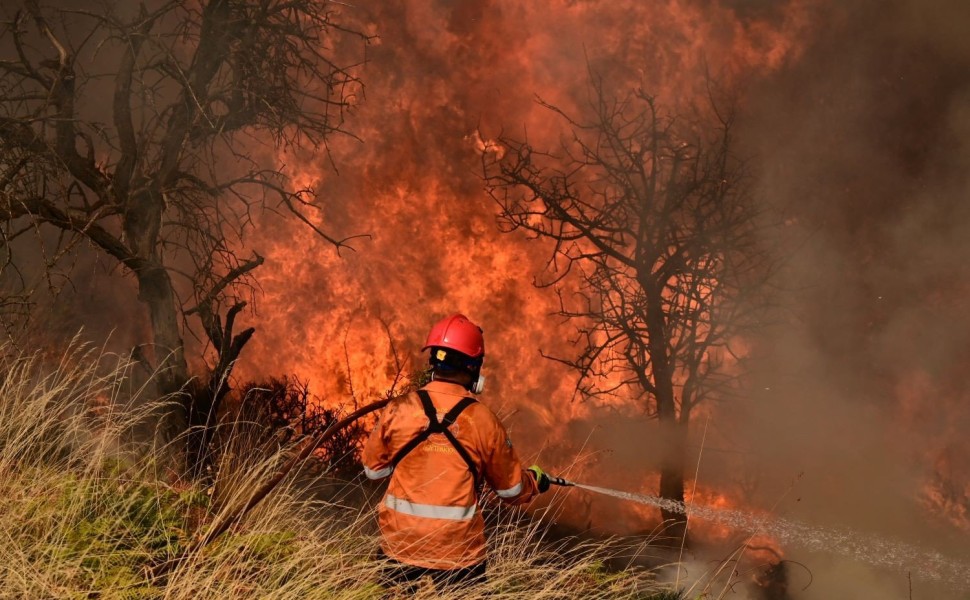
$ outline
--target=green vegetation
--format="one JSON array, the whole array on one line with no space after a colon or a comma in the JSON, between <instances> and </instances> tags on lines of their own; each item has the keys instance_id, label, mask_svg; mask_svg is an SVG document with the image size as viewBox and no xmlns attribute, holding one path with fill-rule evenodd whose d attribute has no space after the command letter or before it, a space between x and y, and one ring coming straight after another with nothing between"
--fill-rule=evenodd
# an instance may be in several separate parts
<instances>
[{"instance_id":1,"label":"green vegetation","mask_svg":"<svg viewBox=\"0 0 970 600\"><path fill-rule=\"evenodd\" d=\"M134 432L147 430L160 411L158 403L147 402L130 389L129 365L94 350L75 346L55 363L0 348L0 564L0 598L314 598L353 599L411 597L379 585L381 563L373 558L376 544L372 509L340 507L308 498L304 490L292 482L275 491L223 536L202 550L191 551L192 544L214 520L248 498L248 493L281 462L280 452L257 463L218 469L215 498L205 489L176 477L165 465L166 452L135 440ZM591 543L563 554L540 542L541 526L509 518L494 528L488 583L459 590L434 590L429 582L418 592L418 598L669 598L645 570L610 572L599 559L605 550ZM155 567L180 559L162 576L152 576Z\"/></svg>"}]
</instances>

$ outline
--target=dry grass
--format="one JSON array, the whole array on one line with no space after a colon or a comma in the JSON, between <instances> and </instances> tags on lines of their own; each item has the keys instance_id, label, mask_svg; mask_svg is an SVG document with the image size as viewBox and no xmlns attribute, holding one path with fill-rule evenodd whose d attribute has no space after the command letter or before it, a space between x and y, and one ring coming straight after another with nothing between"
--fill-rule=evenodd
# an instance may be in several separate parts
<instances>
[{"instance_id":1,"label":"dry grass","mask_svg":"<svg viewBox=\"0 0 970 600\"><path fill-rule=\"evenodd\" d=\"M376 545L372 508L339 506L311 498L300 484L286 483L214 544L184 557L191 540L222 514L243 500L281 462L279 452L219 472L217 505L199 487L174 481L160 462L165 453L135 442L133 432L150 424L160 405L142 398L145 390L131 389L130 364L97 350L74 343L56 364L8 347L0 349L0 565L0 598L348 598L405 598L404 593L378 585L381 563L373 558ZM514 512L502 511L492 531L488 582L460 590L435 590L428 581L416 598L660 598L660 591L649 572L634 570L612 573L603 567L604 545L557 546L543 542L540 524L523 525ZM149 567L180 555L185 558L163 578L151 579Z\"/></svg>"}]
</instances>

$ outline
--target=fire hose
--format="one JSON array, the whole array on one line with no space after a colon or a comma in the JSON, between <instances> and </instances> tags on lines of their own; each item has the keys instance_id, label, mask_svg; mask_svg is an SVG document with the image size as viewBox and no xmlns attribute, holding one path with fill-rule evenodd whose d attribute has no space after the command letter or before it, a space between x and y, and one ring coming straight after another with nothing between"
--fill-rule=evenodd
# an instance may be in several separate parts
<instances>
[{"instance_id":1,"label":"fire hose","mask_svg":"<svg viewBox=\"0 0 970 600\"><path fill-rule=\"evenodd\" d=\"M280 484L283 479L330 437L359 418L384 407L395 398L387 398L362 407L333 424L324 431L304 442L301 447L281 469L278 473L256 489L247 501L233 510L229 511L214 523L208 531L190 544L188 549L178 556L154 566L151 570L152 577L163 577L189 556L208 545L228 530L233 523L238 523L242 518L248 512ZM578 486L586 487L563 478L547 475L550 485L566 487Z\"/></svg>"}]
</instances>

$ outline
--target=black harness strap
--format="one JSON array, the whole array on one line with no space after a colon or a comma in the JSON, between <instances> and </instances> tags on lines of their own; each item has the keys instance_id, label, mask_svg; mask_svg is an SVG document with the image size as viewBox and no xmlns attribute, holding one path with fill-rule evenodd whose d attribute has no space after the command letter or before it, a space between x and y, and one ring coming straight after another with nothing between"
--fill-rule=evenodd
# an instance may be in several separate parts
<instances>
[{"instance_id":1,"label":"black harness strap","mask_svg":"<svg viewBox=\"0 0 970 600\"><path fill-rule=\"evenodd\" d=\"M433 434L440 433L446 437L467 465L477 487L478 479L478 473L477 468L471 456L450 430L449 427L455 423L458 417L467 407L476 402L473 398L465 397L446 413L439 423L437 413L429 394L424 390L418 390L417 394L422 404L423 409L429 421L428 427L406 443L394 456L390 462L391 467L396 467L403 458Z\"/></svg>"}]
</instances>

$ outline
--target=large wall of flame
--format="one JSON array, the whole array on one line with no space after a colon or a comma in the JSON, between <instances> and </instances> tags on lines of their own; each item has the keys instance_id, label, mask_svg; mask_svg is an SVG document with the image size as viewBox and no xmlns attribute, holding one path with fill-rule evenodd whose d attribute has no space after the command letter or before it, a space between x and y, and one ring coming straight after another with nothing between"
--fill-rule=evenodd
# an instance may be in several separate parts
<instances>
[{"instance_id":1,"label":"large wall of flame","mask_svg":"<svg viewBox=\"0 0 970 600\"><path fill-rule=\"evenodd\" d=\"M527 136L537 147L555 149L565 122L535 102L537 96L574 114L587 102L587 70L603 75L620 94L639 84L673 110L707 96L707 73L725 83L775 71L796 60L815 19L815 7L810 2L787 2L772 8L674 0L663 2L447 2L431 0L344 9L344 14L377 35L362 73L367 92L348 126L361 140L339 139L330 148L340 173L331 171L326 153L280 157L296 180L314 185L325 205L324 225L336 235L370 234L339 255L303 228L266 226L252 243L266 255L258 317L260 328L244 358L244 372L294 372L307 379L317 393L335 401L346 401L350 385L357 397L382 393L392 380L384 320L403 355L415 358L431 323L450 312L462 310L486 329L488 402L516 415L508 421L529 459L543 451L556 469L570 464L582 440L600 430L599 421L611 414L636 420L629 430L637 445L605 443L608 449L633 460L615 459L611 474L629 461L646 482L653 465L655 439L643 434L642 406L612 406L606 415L590 404L573 401L573 374L541 356L540 351L570 357L572 328L551 315L558 306L554 293L531 285L550 255L550 246L497 231L494 204L483 192L477 134Z\"/></svg>"}]
</instances>

